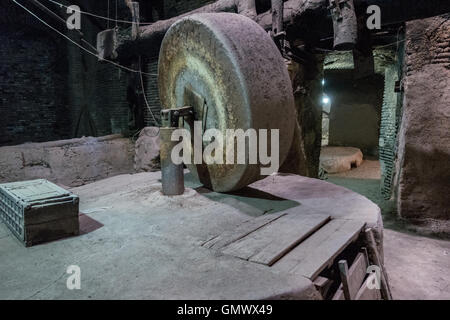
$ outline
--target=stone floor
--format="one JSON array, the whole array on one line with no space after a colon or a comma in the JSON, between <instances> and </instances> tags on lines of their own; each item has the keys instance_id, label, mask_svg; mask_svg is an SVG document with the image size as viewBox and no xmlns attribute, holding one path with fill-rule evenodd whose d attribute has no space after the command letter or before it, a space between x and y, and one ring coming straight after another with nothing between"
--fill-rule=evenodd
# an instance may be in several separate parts
<instances>
[{"instance_id":1,"label":"stone floor","mask_svg":"<svg viewBox=\"0 0 450 320\"><path fill-rule=\"evenodd\" d=\"M247 204L238 197L211 198L211 194L194 195L188 192L186 201L179 204L164 200L160 195L151 199L145 195L156 195L160 186L156 180L152 184L149 177L155 174L135 175L134 182L125 175L101 181L76 189L83 199L81 208L84 213L101 223L80 237L72 238L26 249L0 224L0 272L2 280L0 284L0 299L105 298L186 298L203 286L202 277L197 277L198 284L190 288L193 274L215 272L218 263L224 265L222 279L236 267L244 272L245 266L225 259L217 262L206 252L193 254L192 246L177 240L177 232L181 230L190 241L201 242L197 235L206 229L193 230L193 226L207 226L218 230L232 218L241 217L236 210L236 205L249 216L260 214L267 204L259 208L251 198ZM328 181L360 193L379 205L382 209L384 221L384 253L394 299L450 299L450 241L432 238L412 233L395 218L395 211L391 204L383 202L379 192L379 165L377 161L366 161L358 168L342 174L330 175ZM67 275L63 266L73 264L75 260L82 267L83 291L67 291L66 286ZM229 218L217 211L221 220L211 219L205 224L204 212L205 204L211 204L207 198L224 204ZM309 188L303 196L303 203L323 203L323 199L315 199L321 192L316 188ZM274 274L269 279L275 283L280 281L289 287L294 282L287 278L279 279ZM191 256L189 263L170 254L175 247L181 255ZM355 200L344 206L335 206L335 210L349 211ZM187 219L181 215L193 205L196 209ZM288 184L282 183L279 189L299 192ZM163 224L168 213L175 219L169 224ZM264 271L256 268L255 278L262 276ZM213 285L205 297L217 293ZM249 284L243 277L237 277L235 281ZM294 286L308 288L308 283L298 283ZM228 291L227 295L240 294L242 298L243 292ZM167 285L169 289L163 294L159 288ZM151 206L164 208L158 211L147 209ZM153 218L152 226L142 223ZM162 269L158 265L162 262L167 266ZM231 290L232 285L225 287Z\"/></svg>"},{"instance_id":2,"label":"stone floor","mask_svg":"<svg viewBox=\"0 0 450 320\"><path fill-rule=\"evenodd\" d=\"M392 203L383 201L380 192L380 166L378 161L365 160L361 166L350 171L338 174L330 174L328 181L360 193L379 205L382 210L384 225L384 246L385 260L394 299L450 299L450 241L422 235L412 232L410 227L397 219L395 209Z\"/></svg>"},{"instance_id":3,"label":"stone floor","mask_svg":"<svg viewBox=\"0 0 450 320\"><path fill-rule=\"evenodd\" d=\"M252 299L275 298L315 299L320 298L311 280L326 267L346 246L363 225L374 228L376 237L382 226L380 209L373 203L357 193L324 181L292 175L273 175L235 193L219 194L203 188L186 176L186 193L176 197L166 197L161 194L160 172L118 176L71 189L80 198L81 236L74 237L26 248L0 222L0 299ZM317 238L314 232L305 243L304 259L296 260L294 255L285 254L271 266L248 261L238 256L203 246L226 232L233 234L246 223L252 224L256 219L278 213L285 213L296 219L329 216L331 226ZM69 277L66 271L71 264L81 268L81 290L68 290L66 284ZM282 232L275 232L264 237L287 240L287 246L292 245L292 233L287 232L291 226L285 224ZM356 228L341 228L331 221ZM279 265L289 261L287 270ZM281 251L288 249L284 243ZM314 250L323 245L322 250Z\"/></svg>"}]
</instances>

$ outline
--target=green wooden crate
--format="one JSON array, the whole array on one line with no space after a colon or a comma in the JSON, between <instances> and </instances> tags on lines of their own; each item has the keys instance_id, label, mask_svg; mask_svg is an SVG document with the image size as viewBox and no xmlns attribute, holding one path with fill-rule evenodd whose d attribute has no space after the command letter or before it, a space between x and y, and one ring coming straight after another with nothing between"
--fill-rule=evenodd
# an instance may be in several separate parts
<instances>
[{"instance_id":1,"label":"green wooden crate","mask_svg":"<svg viewBox=\"0 0 450 320\"><path fill-rule=\"evenodd\" d=\"M28 247L40 243L58 239L69 236L78 235L79 231L78 213L79 209L79 198L70 192L44 179L37 180L0 184L0 218L9 228L16 237Z\"/></svg>"}]
</instances>

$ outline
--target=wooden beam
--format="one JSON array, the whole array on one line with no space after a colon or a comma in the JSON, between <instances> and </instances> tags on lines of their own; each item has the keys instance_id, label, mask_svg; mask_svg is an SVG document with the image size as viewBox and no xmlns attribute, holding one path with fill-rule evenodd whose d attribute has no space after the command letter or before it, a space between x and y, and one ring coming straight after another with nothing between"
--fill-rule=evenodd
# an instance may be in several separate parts
<instances>
[{"instance_id":1,"label":"wooden beam","mask_svg":"<svg viewBox=\"0 0 450 320\"><path fill-rule=\"evenodd\" d=\"M266 30L270 30L272 26L272 14L271 10L257 15L255 0L218 0L212 3L176 17L164 20L160 20L150 25L143 26L139 28L140 39L133 40L129 31L124 30L119 33L117 46L118 60L125 60L133 56L143 54L157 54L161 42L165 34L172 24L184 17L197 13L231 12L241 14L254 20ZM367 6L374 4L381 6L382 16L382 26L403 22L419 18L425 18L450 12L450 0L398 0L394 1L376 0L353 0L358 15L365 15ZM319 24L315 24L313 28L323 28L322 33L332 34L332 29L328 30L326 21L328 20L327 13L328 0L288 0L283 3L283 21L286 26L295 26L294 36L298 37L298 30L302 30L308 26L308 17L323 19ZM318 30L306 30L302 37L308 34ZM402 7L398 5L399 1L408 3Z\"/></svg>"},{"instance_id":2,"label":"wooden beam","mask_svg":"<svg viewBox=\"0 0 450 320\"><path fill-rule=\"evenodd\" d=\"M231 12L241 14L254 20L266 30L270 30L272 26L272 17L271 10L257 16L256 9L255 0L219 0L212 3L176 17L164 20L160 20L150 25L142 26L139 29L139 38L135 40L132 39L129 31L120 31L116 48L119 55L119 60L128 58L134 55L150 52L152 49L157 52L164 35L173 23L187 16L197 13ZM283 23L290 23L307 11L312 12L312 11L325 10L327 5L327 0L289 0L284 3Z\"/></svg>"}]
</instances>

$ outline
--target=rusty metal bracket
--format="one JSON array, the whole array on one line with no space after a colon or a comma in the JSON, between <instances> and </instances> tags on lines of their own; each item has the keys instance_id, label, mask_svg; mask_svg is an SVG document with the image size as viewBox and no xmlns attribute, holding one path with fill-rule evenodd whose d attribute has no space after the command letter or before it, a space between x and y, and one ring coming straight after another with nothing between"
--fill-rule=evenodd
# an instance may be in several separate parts
<instances>
[{"instance_id":1,"label":"rusty metal bracket","mask_svg":"<svg viewBox=\"0 0 450 320\"><path fill-rule=\"evenodd\" d=\"M193 107L189 106L185 106L183 107L171 109L163 109L161 112L161 116L162 126L165 127L179 127L179 119L181 118L190 117L194 117L194 111Z\"/></svg>"}]
</instances>

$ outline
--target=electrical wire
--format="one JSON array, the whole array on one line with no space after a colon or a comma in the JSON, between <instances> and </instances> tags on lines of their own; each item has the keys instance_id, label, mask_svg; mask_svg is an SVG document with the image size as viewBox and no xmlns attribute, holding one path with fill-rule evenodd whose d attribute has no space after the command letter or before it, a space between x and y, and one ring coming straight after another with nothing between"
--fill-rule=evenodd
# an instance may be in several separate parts
<instances>
[{"instance_id":1,"label":"electrical wire","mask_svg":"<svg viewBox=\"0 0 450 320\"><path fill-rule=\"evenodd\" d=\"M57 14L41 3L37 0L32 1L39 7L46 12L51 15L65 25L66 25L66 21ZM90 46L93 50L97 51L97 49L82 37L85 35L79 30L77 29L74 30L80 34L80 40L84 42Z\"/></svg>"},{"instance_id":2,"label":"electrical wire","mask_svg":"<svg viewBox=\"0 0 450 320\"><path fill-rule=\"evenodd\" d=\"M19 6L30 14L38 20L49 28L56 32L69 41L81 49L94 56L98 58L98 57L97 53L94 53L88 50L55 28L50 25L46 22L40 18L34 13L20 3L19 4L16 0L12 0L15 4ZM103 59L103 61L107 62L119 68L130 72L148 75L149 76L158 76L155 74L147 73L143 72L140 70L135 70L121 65L113 61L107 59ZM82 39L82 41L86 42L88 41L86 41Z\"/></svg>"},{"instance_id":3,"label":"electrical wire","mask_svg":"<svg viewBox=\"0 0 450 320\"><path fill-rule=\"evenodd\" d=\"M143 74L141 70L142 70L141 61L141 56L139 56L139 62L138 60L139 66L139 73L141 86L142 92L146 106L152 117L156 125L160 126L159 122L156 119L151 109L147 100L142 74Z\"/></svg>"},{"instance_id":4,"label":"electrical wire","mask_svg":"<svg viewBox=\"0 0 450 320\"><path fill-rule=\"evenodd\" d=\"M135 22L127 20L114 19L107 17L80 10L74 10L74 11L87 15L101 19L111 21L123 23L134 24ZM69 8L69 7L63 4L53 0L46 0L60 6L61 7ZM153 24L153 22L140 22L140 25L149 25Z\"/></svg>"}]
</instances>

